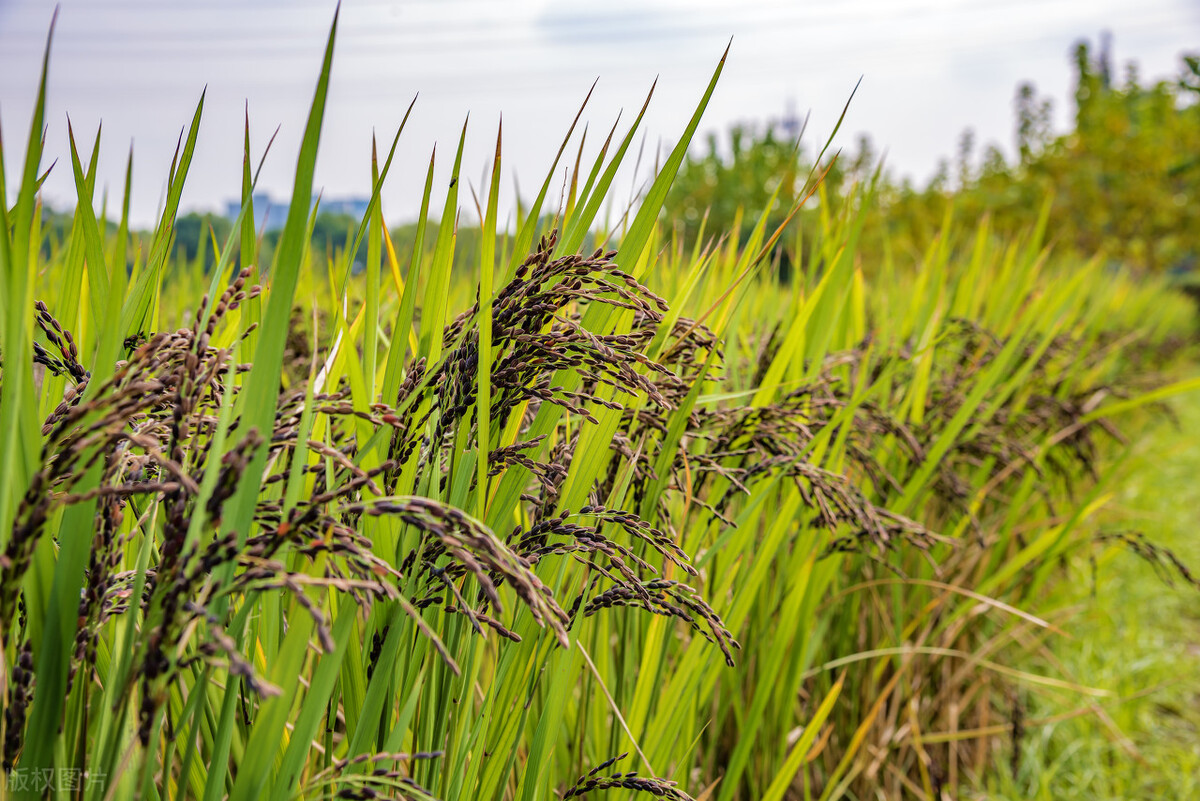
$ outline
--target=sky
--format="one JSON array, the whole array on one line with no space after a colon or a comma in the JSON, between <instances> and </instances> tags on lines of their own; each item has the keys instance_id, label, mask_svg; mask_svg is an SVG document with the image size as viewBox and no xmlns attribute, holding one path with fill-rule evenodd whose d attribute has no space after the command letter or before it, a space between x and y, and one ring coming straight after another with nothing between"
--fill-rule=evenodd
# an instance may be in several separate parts
<instances>
[{"instance_id":1,"label":"sky","mask_svg":"<svg viewBox=\"0 0 1200 801\"><path fill-rule=\"evenodd\" d=\"M738 122L761 125L790 111L808 117L808 152L824 142L861 77L836 144L854 151L859 134L868 133L895 175L926 181L942 157L953 157L963 129L974 129L976 142L1013 153L1013 100L1018 83L1029 81L1054 102L1056 126L1063 130L1071 112L1071 51L1075 42L1111 33L1118 76L1134 60L1144 80L1175 75L1183 52L1200 52L1199 0L867 0L816 3L761 0L584 0L550 3L527 0L343 0L315 186L327 198L369 195L372 135L387 147L412 100L417 98L382 199L385 216L392 223L416 217L429 156L437 145L437 184L444 190L459 133L469 113L463 175L470 187L481 189L503 115L502 208L511 208L516 185L525 201L535 193L587 91L599 80L582 119L589 126L585 154L593 154L616 119L629 123L658 79L643 126L645 150L639 175L628 168L615 186L618 199L628 199L659 150L677 142L727 44L729 60L703 120L698 140ZM58 159L43 189L47 204L68 209L75 199L67 133L68 116L85 155L103 121L97 192L109 191L111 209L123 190L126 157L134 149L133 223L149 226L160 206L175 145L206 88L201 135L182 201L184 209L218 210L240 193L244 119L248 108L252 155L257 160L277 129L258 187L286 200L335 4L324 0L61 0L50 59L45 166ZM0 0L0 121L9 176L19 173L53 4L42 0ZM469 191L461 196L468 221L475 215Z\"/></svg>"}]
</instances>

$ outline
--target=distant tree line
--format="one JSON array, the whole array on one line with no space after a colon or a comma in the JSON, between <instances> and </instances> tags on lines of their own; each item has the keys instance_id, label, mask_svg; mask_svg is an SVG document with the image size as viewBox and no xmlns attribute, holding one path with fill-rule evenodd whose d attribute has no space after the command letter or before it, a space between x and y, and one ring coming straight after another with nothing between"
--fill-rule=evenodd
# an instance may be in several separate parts
<instances>
[{"instance_id":1,"label":"distant tree line","mask_svg":"<svg viewBox=\"0 0 1200 801\"><path fill-rule=\"evenodd\" d=\"M773 231L818 173L825 176L820 194L794 219L775 256L774 267L785 281L794 267L812 261L826 199L851 198L866 184L875 188L857 251L865 261L883 258L885 245L893 256L918 256L929 248L950 213L967 231L986 216L997 235L1009 236L1029 229L1049 199L1048 235L1059 246L1089 256L1102 252L1114 263L1133 270L1191 272L1200 266L1200 56L1183 56L1177 78L1144 85L1132 62L1119 81L1114 75L1107 42L1096 52L1082 41L1073 50L1075 114L1070 132L1055 136L1051 126L1052 100L1040 97L1032 83L1018 86L1015 99L1015 159L1010 161L994 144L976 155L973 131L963 132L955 160L946 159L923 187L881 170L870 138L859 137L855 149L814 167L812 156L774 126L734 125L725 143L712 133L704 150L688 154L664 205L663 221L685 245L720 234L745 236L765 209ZM210 268L215 261L214 241L223 248L233 222L222 215L191 212L175 219L172 263ZM312 252L317 259L341 255L356 236L360 220L348 214L320 212L313 223ZM71 234L73 214L43 210L44 246L47 256ZM457 269L474 269L479 230L466 224L457 230ZM405 261L412 251L416 222L389 229L398 257ZM269 268L280 232L272 229L261 233L257 262ZM431 250L436 236L436 222L430 222L424 245ZM129 258L136 258L138 238L150 235L135 232ZM365 246L356 259L365 260ZM793 243L805 243L798 253Z\"/></svg>"},{"instance_id":2,"label":"distant tree line","mask_svg":"<svg viewBox=\"0 0 1200 801\"><path fill-rule=\"evenodd\" d=\"M1011 163L995 145L976 156L973 132L963 133L955 162L944 160L934 177L921 187L884 173L877 179L875 197L858 251L866 258L879 255L885 241L919 255L929 246L950 210L958 221L976 222L986 215L997 234L1010 235L1031 228L1047 199L1051 199L1047 234L1058 245L1089 256L1102 252L1113 262L1132 269L1189 271L1196 268L1200 250L1200 56L1183 56L1177 78L1144 85L1134 64L1128 65L1120 81L1115 77L1106 43L1096 52L1082 41L1073 50L1075 114L1070 132L1056 136L1051 129L1052 101L1040 97L1031 83L1018 87L1015 102L1016 157ZM696 237L707 212L706 234L729 231L740 213L743 231L761 214L777 189L777 200L768 213L773 224L782 220L812 171L812 160L770 126L762 130L740 125L731 131L727 149L710 135L706 152L688 156L662 213L689 244ZM824 189L832 195L846 195L852 186L870 181L877 161L869 139L863 137L852 155L843 153L826 177ZM792 228L818 230L815 208L800 215Z\"/></svg>"}]
</instances>

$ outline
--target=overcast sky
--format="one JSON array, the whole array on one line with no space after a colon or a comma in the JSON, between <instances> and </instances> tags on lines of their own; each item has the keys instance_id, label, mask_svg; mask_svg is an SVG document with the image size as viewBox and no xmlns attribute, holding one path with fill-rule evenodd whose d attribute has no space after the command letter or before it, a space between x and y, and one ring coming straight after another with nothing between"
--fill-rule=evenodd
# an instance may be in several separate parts
<instances>
[{"instance_id":1,"label":"overcast sky","mask_svg":"<svg viewBox=\"0 0 1200 801\"><path fill-rule=\"evenodd\" d=\"M702 132L781 117L792 103L801 116L811 111L808 144L825 140L860 75L863 79L838 142L852 150L859 133L869 133L895 173L926 180L940 157L953 155L962 129L974 128L979 145L995 143L1012 153L1013 96L1018 82L1031 81L1055 102L1057 125L1065 125L1070 109L1070 52L1074 41L1112 32L1116 64L1137 60L1144 79L1174 75L1182 52L1200 50L1200 2L1193 0L845 0L830 2L675 0L534 2L344 0L316 181L327 198L369 194L371 132L389 142L412 97L420 93L383 198L385 214L392 222L415 216L430 150L439 143L440 175L446 175L463 119L471 112L463 172L476 188L489 161L501 112L504 120L504 185L510 197L514 173L527 200L541 179L589 86L600 79L585 117L596 145L622 110L630 121L657 75L659 84L643 127L651 148L676 141L731 36L730 60L702 124ZM207 96L199 144L183 200L184 208L217 209L240 192L243 115L248 102L255 158L280 126L259 187L286 199L334 3L269 0L63 0L51 56L46 164L60 159L44 189L50 204L68 208L75 200L65 128L68 113L86 151L103 119L99 187L119 197L128 147L134 147L133 216L148 225L161 202L173 149L206 84ZM55 4L40 0L0 0L0 111L9 176L19 174L45 36ZM618 188L628 197L631 175Z\"/></svg>"}]
</instances>

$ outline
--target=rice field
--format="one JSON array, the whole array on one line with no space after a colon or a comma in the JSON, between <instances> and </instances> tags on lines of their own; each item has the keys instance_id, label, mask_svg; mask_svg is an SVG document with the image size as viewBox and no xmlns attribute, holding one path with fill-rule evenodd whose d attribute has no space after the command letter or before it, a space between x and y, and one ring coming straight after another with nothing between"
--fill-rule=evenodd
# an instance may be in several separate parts
<instances>
[{"instance_id":1,"label":"rice field","mask_svg":"<svg viewBox=\"0 0 1200 801\"><path fill-rule=\"evenodd\" d=\"M119 220L107 220L94 199L95 153L71 138L78 201L67 238L46 236L39 201L45 74L23 162L0 162L0 184L19 186L15 207L0 209L0 355L0 651L4 790L13 799L533 799L649 796L706 800L982 797L1001 777L1020 775L1029 745L1048 723L1029 710L1066 698L1090 716L1121 700L1113 689L1043 658L1069 637L1053 600L1093 558L1133 549L1185 584L1192 574L1153 538L1112 526L1103 512L1129 474L1118 469L1128 441L1151 426L1164 400L1199 383L1167 380L1186 356L1195 308L1161 279L1129 276L1053 250L1046 220L1015 238L948 222L921 256L865 261L857 251L878 186L871 177L835 196L814 169L794 209L820 208L821 236L804 238L762 216L686 245L660 213L724 63L636 208L614 225L600 216L642 118L615 132L592 165L577 160L564 198L553 195L579 132L568 129L535 199L506 231L498 225L503 136L477 205L478 247L459 247L461 139L449 187L415 180L424 208L410 249L395 247L378 199L394 150L403 128L375 151L371 206L347 248L330 254L311 247L313 178L336 39L335 23L318 77L286 223L268 263L261 263L251 198L263 145L246 138L241 215L226 241L208 242L215 264L173 260L174 223L203 118L203 100L171 166L163 214L154 232L130 231L126 190ZM780 246L800 265L785 282L770 265Z\"/></svg>"}]
</instances>

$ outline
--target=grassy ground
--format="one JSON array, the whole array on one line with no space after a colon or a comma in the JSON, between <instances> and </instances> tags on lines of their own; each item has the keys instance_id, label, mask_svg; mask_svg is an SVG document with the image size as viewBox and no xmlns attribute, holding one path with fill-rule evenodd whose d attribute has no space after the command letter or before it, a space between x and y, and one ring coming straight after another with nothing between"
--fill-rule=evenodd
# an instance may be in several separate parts
<instances>
[{"instance_id":1,"label":"grassy ground","mask_svg":"<svg viewBox=\"0 0 1200 801\"><path fill-rule=\"evenodd\" d=\"M1015 779L1010 769L998 771L987 798L1104 799L1200 798L1200 593L1176 577L1175 586L1167 586L1151 565L1124 549L1108 548L1097 554L1094 572L1085 562L1077 566L1062 598L1064 626L1073 638L1055 648L1065 673L1090 686L1111 690L1116 698L1100 699L1097 710L1048 725L1028 724ZM1195 572L1200 565L1200 539L1197 535L1196 510L1200 503L1200 395L1192 393L1171 404L1179 423L1150 426L1134 445L1106 520L1105 530L1139 531L1176 554ZM1087 708L1087 700L1076 695L1055 700L1028 698L1027 720L1036 721Z\"/></svg>"}]
</instances>

